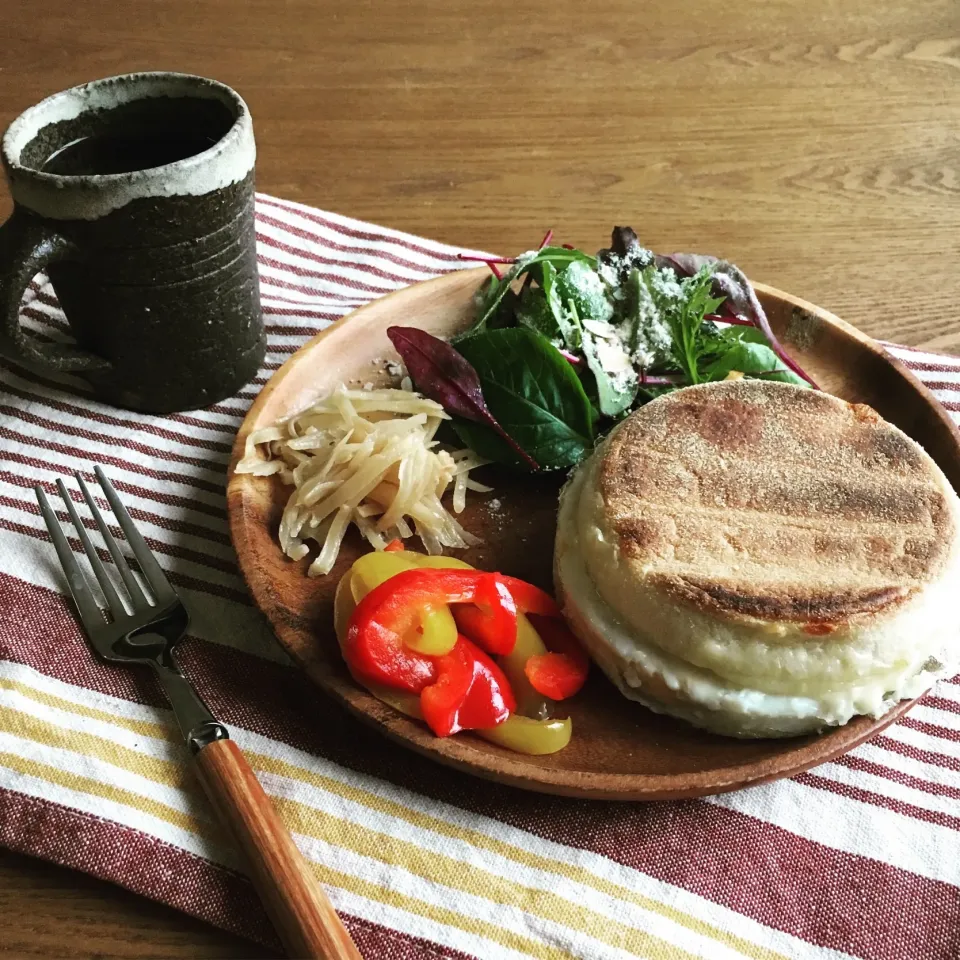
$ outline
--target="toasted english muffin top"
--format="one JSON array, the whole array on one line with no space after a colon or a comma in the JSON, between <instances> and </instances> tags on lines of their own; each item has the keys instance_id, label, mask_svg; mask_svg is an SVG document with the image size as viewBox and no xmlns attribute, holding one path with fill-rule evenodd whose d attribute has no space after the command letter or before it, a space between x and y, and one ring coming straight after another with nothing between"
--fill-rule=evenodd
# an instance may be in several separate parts
<instances>
[{"instance_id":1,"label":"toasted english muffin top","mask_svg":"<svg viewBox=\"0 0 960 960\"><path fill-rule=\"evenodd\" d=\"M682 602L721 617L807 624L812 635L823 637L844 623L886 616L943 574L958 537L957 498L939 468L920 446L866 405L849 403L827 394L777 382L744 379L691 387L654 400L627 419L605 443L598 472L604 527L618 542L621 557L641 580Z\"/></svg>"}]
</instances>

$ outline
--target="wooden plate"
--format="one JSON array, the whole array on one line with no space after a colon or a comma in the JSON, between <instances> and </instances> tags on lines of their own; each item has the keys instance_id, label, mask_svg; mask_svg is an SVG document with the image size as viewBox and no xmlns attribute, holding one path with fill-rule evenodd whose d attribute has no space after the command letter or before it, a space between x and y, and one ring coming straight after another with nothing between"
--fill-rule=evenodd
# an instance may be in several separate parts
<instances>
[{"instance_id":1,"label":"wooden plate","mask_svg":"<svg viewBox=\"0 0 960 960\"><path fill-rule=\"evenodd\" d=\"M286 494L280 480L231 474L227 493L230 523L240 565L255 600L270 621L283 647L324 691L398 743L462 771L531 790L588 798L647 800L709 795L792 775L848 751L902 715L912 704L904 701L880 721L863 717L822 736L780 740L743 741L710 735L678 721L656 715L624 697L595 668L585 689L568 704L575 734L569 747L550 757L525 757L465 734L439 740L422 725L395 712L355 685L344 667L332 629L332 602L339 577L367 546L355 532L345 541L337 566L329 576L308 580L305 561L294 563L282 556L275 535ZM418 325L438 335L451 335L470 321L472 296L485 274L485 269L460 272L402 290L361 309L312 339L273 376L252 407L237 436L233 462L238 460L248 433L300 408L341 381L384 382L383 359L396 358L384 331L392 324ZM823 388L850 401L868 403L926 447L955 487L960 486L960 435L920 382L859 331L820 308L771 288L756 287L776 333ZM500 471L492 479L501 508L494 512L483 498L475 498L460 519L468 529L484 537L485 545L461 554L479 567L504 571L550 588L555 516L560 477L514 477Z\"/></svg>"}]
</instances>

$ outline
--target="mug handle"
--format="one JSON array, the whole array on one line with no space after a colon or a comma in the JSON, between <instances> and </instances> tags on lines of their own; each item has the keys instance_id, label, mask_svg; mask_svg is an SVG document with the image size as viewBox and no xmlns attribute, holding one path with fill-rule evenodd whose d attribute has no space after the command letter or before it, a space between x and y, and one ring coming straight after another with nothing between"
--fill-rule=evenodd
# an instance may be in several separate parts
<instances>
[{"instance_id":1,"label":"mug handle","mask_svg":"<svg viewBox=\"0 0 960 960\"><path fill-rule=\"evenodd\" d=\"M77 346L60 343L46 343L29 336L20 323L20 305L23 294L33 277L51 264L60 261L77 259L77 251L74 244L43 221L16 208L14 213L0 228L0 352L31 367L53 372L91 372L107 370L111 365L109 361Z\"/></svg>"}]
</instances>

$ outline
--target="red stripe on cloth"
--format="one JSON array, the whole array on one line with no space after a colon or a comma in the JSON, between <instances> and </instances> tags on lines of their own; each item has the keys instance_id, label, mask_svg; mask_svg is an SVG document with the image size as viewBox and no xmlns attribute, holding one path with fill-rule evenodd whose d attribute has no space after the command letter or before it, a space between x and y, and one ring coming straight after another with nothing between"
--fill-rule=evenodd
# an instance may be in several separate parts
<instances>
[{"instance_id":1,"label":"red stripe on cloth","mask_svg":"<svg viewBox=\"0 0 960 960\"><path fill-rule=\"evenodd\" d=\"M371 297L360 298L327 289L319 289L315 286L299 284L270 275L260 275L261 286L275 287L284 290L305 293L317 298L331 299L349 304L364 303L368 302ZM283 270L286 275L290 274L285 265L278 264L268 258L258 257L260 264ZM390 292L389 290L374 289L373 292L380 295Z\"/></svg>"},{"instance_id":2,"label":"red stripe on cloth","mask_svg":"<svg viewBox=\"0 0 960 960\"><path fill-rule=\"evenodd\" d=\"M209 412L212 412L241 419L246 415L250 405L240 406L231 406L224 402L213 404L204 409Z\"/></svg>"},{"instance_id":3,"label":"red stripe on cloth","mask_svg":"<svg viewBox=\"0 0 960 960\"><path fill-rule=\"evenodd\" d=\"M120 438L77 427L61 421L51 420L17 408L6 405L0 405L0 414L55 432L109 445L133 450L162 461L174 461L205 469L217 473L226 472L226 462L203 460L167 450L162 450L125 438ZM0 394L6 389L0 384ZM83 456L91 456L88 451Z\"/></svg>"},{"instance_id":4,"label":"red stripe on cloth","mask_svg":"<svg viewBox=\"0 0 960 960\"><path fill-rule=\"evenodd\" d=\"M314 271L300 266L277 260L259 253L258 258L259 263L284 272L288 275L305 279L315 279L325 283L329 282L374 296L380 296L400 286L401 282L393 282L387 287L372 286L361 281L332 271ZM321 292L315 287L303 287L302 289L317 293ZM276 283L277 279L271 276L267 278L267 282ZM322 290L323 296L333 295L328 290ZM292 286L288 289L297 289Z\"/></svg>"},{"instance_id":5,"label":"red stripe on cloth","mask_svg":"<svg viewBox=\"0 0 960 960\"><path fill-rule=\"evenodd\" d=\"M263 305L264 316L289 316L307 319L319 319L333 322L342 318L343 313L331 313L328 307L304 303L300 309L283 308L270 305ZM314 333L319 331L320 327L312 329ZM283 300L284 303L292 303L288 300Z\"/></svg>"},{"instance_id":6,"label":"red stripe on cloth","mask_svg":"<svg viewBox=\"0 0 960 960\"><path fill-rule=\"evenodd\" d=\"M957 364L952 364L933 361L927 361L911 360L901 357L896 357L900 362L910 370L914 372L922 371L939 372L956 372L958 368Z\"/></svg>"},{"instance_id":7,"label":"red stripe on cloth","mask_svg":"<svg viewBox=\"0 0 960 960\"><path fill-rule=\"evenodd\" d=\"M368 246L351 246L334 241L313 231L286 222L258 211L257 222L284 231L293 238L299 238L325 250L365 257L369 260L384 261L415 271L426 273L439 269L445 271L462 268L463 262L456 257L451 263L446 255L441 257L430 255L435 259L446 261L452 265L438 268L430 267L410 259L401 257L392 252L379 249L372 249ZM310 256L307 248L292 246L294 251L301 255ZM331 262L353 265L350 261L335 260ZM366 269L368 264L356 265L358 269ZM397 277L409 283L409 278ZM385 242L391 242L387 238L383 238ZM287 211L292 213L296 215L296 211Z\"/></svg>"},{"instance_id":8,"label":"red stripe on cloth","mask_svg":"<svg viewBox=\"0 0 960 960\"><path fill-rule=\"evenodd\" d=\"M457 774L393 745L351 717L295 669L194 639L183 645L179 660L220 719L290 745L353 770L510 825L565 846L587 850L714 901L809 942L872 960L954 960L960 947L960 893L955 887L822 845L737 812L709 803L610 804L536 795ZM0 611L15 606L43 626L51 642L42 646L28 639L30 624L0 625L0 654L63 680L136 702L162 702L149 675L98 663L88 655L75 626L64 623L60 596L0 575ZM937 924L915 923L917 916L937 917Z\"/></svg>"},{"instance_id":9,"label":"red stripe on cloth","mask_svg":"<svg viewBox=\"0 0 960 960\"><path fill-rule=\"evenodd\" d=\"M878 748L945 769L960 772L960 759L948 755L922 749L894 738L886 734L881 734L870 742Z\"/></svg>"},{"instance_id":10,"label":"red stripe on cloth","mask_svg":"<svg viewBox=\"0 0 960 960\"><path fill-rule=\"evenodd\" d=\"M148 534L143 539L153 552L189 561L239 578L239 571L236 563L231 560L206 554L178 544L168 544ZM40 516L39 507L35 501L26 501L4 496L0 500L4 505L31 516ZM68 529L73 526L66 510L54 510L60 520ZM93 533L97 528L92 518L81 516L84 527ZM122 532L118 526L110 524L109 529L118 540L123 538ZM48 494L57 497L58 492L52 483L47 483L43 485ZM82 547L79 540L70 538L75 552L82 553ZM109 553L104 549L98 549L104 562L109 562ZM79 494L74 491L73 500L81 501Z\"/></svg>"},{"instance_id":11,"label":"red stripe on cloth","mask_svg":"<svg viewBox=\"0 0 960 960\"><path fill-rule=\"evenodd\" d=\"M956 799L960 799L960 788L923 779L863 758L855 754L847 754L832 760L833 763L861 772L871 774L903 785L928 794Z\"/></svg>"},{"instance_id":12,"label":"red stripe on cloth","mask_svg":"<svg viewBox=\"0 0 960 960\"><path fill-rule=\"evenodd\" d=\"M164 570L165 574L172 584L193 591L226 599L245 606L252 606L252 600L246 592L226 586L213 581L204 580L172 570ZM0 517L0 528L45 542L51 542L47 531L34 528ZM67 539L75 553L82 553L82 547L78 540L71 537ZM98 549L98 554L103 562L110 562L109 554L104 550Z\"/></svg>"},{"instance_id":13,"label":"red stripe on cloth","mask_svg":"<svg viewBox=\"0 0 960 960\"><path fill-rule=\"evenodd\" d=\"M317 327L309 326L268 325L265 328L269 334L280 336L296 336L306 338L313 336L319 331Z\"/></svg>"},{"instance_id":14,"label":"red stripe on cloth","mask_svg":"<svg viewBox=\"0 0 960 960\"><path fill-rule=\"evenodd\" d=\"M947 698L933 695L929 695L924 698L924 705L933 708L956 714L960 714L960 702L955 701ZM957 677L948 682L957 683Z\"/></svg>"},{"instance_id":15,"label":"red stripe on cloth","mask_svg":"<svg viewBox=\"0 0 960 960\"><path fill-rule=\"evenodd\" d=\"M277 952L281 945L249 880L217 864L137 830L70 807L0 788L0 843L14 851L39 857L94 876L175 908L219 928L260 943ZM425 956L442 960L473 960L464 953L346 914L340 915L365 960L416 960Z\"/></svg>"},{"instance_id":16,"label":"red stripe on cloth","mask_svg":"<svg viewBox=\"0 0 960 960\"><path fill-rule=\"evenodd\" d=\"M196 477L187 477L181 474L147 468L135 463L100 454L92 458L89 452L49 440L31 437L0 426L0 437L46 451L56 451L62 455L77 459L87 464L97 463L151 478L181 485L188 484L197 489L224 497L225 487ZM161 502L185 506L226 521L225 507L216 507L202 501L178 497L171 494L163 494L120 481L111 476L111 480L118 489ZM14 452L2 451L0 457L40 469L52 469L49 464Z\"/></svg>"},{"instance_id":17,"label":"red stripe on cloth","mask_svg":"<svg viewBox=\"0 0 960 960\"><path fill-rule=\"evenodd\" d=\"M61 312L59 315L52 315L31 306L25 306L20 309L21 316L26 316L36 321L49 329L62 334L71 332L69 325L65 317ZM63 338L61 337L58 342L62 342ZM48 337L48 342L53 339Z\"/></svg>"},{"instance_id":18,"label":"red stripe on cloth","mask_svg":"<svg viewBox=\"0 0 960 960\"><path fill-rule=\"evenodd\" d=\"M26 392L8 383L0 381L0 391L15 396L28 402L33 406L40 406L81 419L87 419L106 425L121 427L133 433L140 432L166 439L180 444L229 455L232 445L216 441L199 438L183 432L167 430L152 423L113 416L96 410L85 409L74 404Z\"/></svg>"},{"instance_id":19,"label":"red stripe on cloth","mask_svg":"<svg viewBox=\"0 0 960 960\"><path fill-rule=\"evenodd\" d=\"M258 230L257 235L258 242L273 249L320 265L331 266L379 278L388 282L393 287L397 285L407 285L422 279L429 279L432 275L431 271L421 267L418 271L420 277L411 277L385 270L372 261L358 264L340 259L328 257L309 249L282 241ZM281 261L277 266L288 270L298 276L324 279L331 278L340 283L345 279L343 273L327 271L316 271L300 265ZM360 285L357 289L379 290L379 288L368 288Z\"/></svg>"},{"instance_id":20,"label":"red stripe on cloth","mask_svg":"<svg viewBox=\"0 0 960 960\"><path fill-rule=\"evenodd\" d=\"M325 303L325 294L321 291L311 291L312 295L305 298L287 297L274 292L266 293L261 289L261 299L267 299L293 305L298 305L308 309L324 309L330 311L341 311L337 315L342 316L344 311L350 309L350 305L356 305L368 303L370 298L348 298L348 307L340 303ZM269 278L261 278L261 284L269 285Z\"/></svg>"},{"instance_id":21,"label":"red stripe on cloth","mask_svg":"<svg viewBox=\"0 0 960 960\"><path fill-rule=\"evenodd\" d=\"M274 207L296 215L325 227L339 235L369 243L383 243L395 245L434 259L460 264L462 262L456 253L438 250L417 242L411 237L378 233L348 226L325 217L318 211L312 209L283 203L274 198L257 194L257 206ZM320 243L326 242L322 236L316 237ZM382 256L382 250L374 251L378 257Z\"/></svg>"},{"instance_id":22,"label":"red stripe on cloth","mask_svg":"<svg viewBox=\"0 0 960 960\"><path fill-rule=\"evenodd\" d=\"M960 392L960 382L929 380L921 377L920 379L929 390L936 392L948 391L949 392ZM960 367L957 371L960 372Z\"/></svg>"},{"instance_id":23,"label":"red stripe on cloth","mask_svg":"<svg viewBox=\"0 0 960 960\"><path fill-rule=\"evenodd\" d=\"M226 433L232 436L236 434L239 424L236 422L227 422L209 421L183 414L167 414L163 418L186 425L210 431L222 433ZM230 414L240 420L240 414Z\"/></svg>"},{"instance_id":24,"label":"red stripe on cloth","mask_svg":"<svg viewBox=\"0 0 960 960\"><path fill-rule=\"evenodd\" d=\"M960 731L929 722L920 720L911 716L907 716L899 722L904 726L910 728L931 736L955 742L960 742Z\"/></svg>"},{"instance_id":25,"label":"red stripe on cloth","mask_svg":"<svg viewBox=\"0 0 960 960\"><path fill-rule=\"evenodd\" d=\"M58 299L52 294L40 288L34 288L36 293L36 299L60 311L61 309Z\"/></svg>"},{"instance_id":26,"label":"red stripe on cloth","mask_svg":"<svg viewBox=\"0 0 960 960\"><path fill-rule=\"evenodd\" d=\"M127 504L128 513L135 519L171 531L193 536L226 546L230 546L231 540L227 533L183 520L165 517ZM0 470L0 480L14 486L24 489L32 490L36 483L32 479ZM73 502L83 505L84 499L78 488L68 489ZM110 507L106 500L100 497L95 497L95 501L105 515L110 516ZM58 491L53 482L39 481L49 495L58 496ZM96 529L93 521L82 518L89 529ZM63 475L55 468L47 468L56 476ZM5 459L5 455L0 452L0 459ZM93 477L84 477L90 482ZM31 515L38 511L30 510ZM112 528L117 536L116 528Z\"/></svg>"},{"instance_id":27,"label":"red stripe on cloth","mask_svg":"<svg viewBox=\"0 0 960 960\"><path fill-rule=\"evenodd\" d=\"M937 811L932 811L871 790L837 781L809 772L798 775L794 778L796 782L841 796L892 811L903 816L944 827L955 831L960 830L960 816L954 816Z\"/></svg>"}]
</instances>

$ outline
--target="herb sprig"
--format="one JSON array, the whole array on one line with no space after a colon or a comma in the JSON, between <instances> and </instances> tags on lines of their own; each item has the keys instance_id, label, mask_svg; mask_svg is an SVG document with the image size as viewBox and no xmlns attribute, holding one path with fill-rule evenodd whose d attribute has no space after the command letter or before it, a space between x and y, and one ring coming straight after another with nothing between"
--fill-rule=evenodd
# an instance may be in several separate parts
<instances>
[{"instance_id":1,"label":"herb sprig","mask_svg":"<svg viewBox=\"0 0 960 960\"><path fill-rule=\"evenodd\" d=\"M562 469L572 465L588 452L596 438L636 406L667 391L735 376L776 380L817 388L813 380L789 357L776 339L749 281L734 265L714 258L684 254L657 256L641 246L633 229L616 227L609 247L592 256L566 245L550 245L552 231L545 236L540 248L513 258L486 258L492 275L477 295L477 320L450 344L409 328L392 328L390 334L418 389L445 405L462 440L489 459L531 469Z\"/></svg>"}]
</instances>

